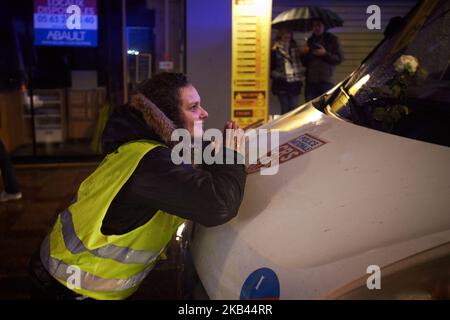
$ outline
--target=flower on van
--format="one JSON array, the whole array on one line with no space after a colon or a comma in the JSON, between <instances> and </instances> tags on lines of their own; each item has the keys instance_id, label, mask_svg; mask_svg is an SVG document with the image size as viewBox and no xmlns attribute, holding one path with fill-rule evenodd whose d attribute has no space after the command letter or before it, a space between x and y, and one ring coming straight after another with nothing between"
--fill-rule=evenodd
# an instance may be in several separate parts
<instances>
[{"instance_id":1,"label":"flower on van","mask_svg":"<svg viewBox=\"0 0 450 320\"><path fill-rule=\"evenodd\" d=\"M414 75L419 65L418 59L416 57L409 55L402 55L402 56L398 58L394 64L395 69L397 73L407 72L412 75Z\"/></svg>"},{"instance_id":2,"label":"flower on van","mask_svg":"<svg viewBox=\"0 0 450 320\"><path fill-rule=\"evenodd\" d=\"M393 65L396 72L392 78L385 83L390 92L387 92L380 88L371 88L377 96L388 103L381 106L377 106L373 111L373 115L374 119L381 122L383 128L387 131L391 131L396 123L405 117L410 113L410 109L407 105L407 101L408 87L419 80L426 77L426 71L420 67L419 59L411 55L402 55L395 61Z\"/></svg>"}]
</instances>

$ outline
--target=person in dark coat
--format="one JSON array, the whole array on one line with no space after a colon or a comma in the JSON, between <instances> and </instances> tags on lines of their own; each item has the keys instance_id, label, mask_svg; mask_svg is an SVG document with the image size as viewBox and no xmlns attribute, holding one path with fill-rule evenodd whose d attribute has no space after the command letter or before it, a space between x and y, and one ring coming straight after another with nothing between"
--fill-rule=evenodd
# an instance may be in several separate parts
<instances>
[{"instance_id":1,"label":"person in dark coat","mask_svg":"<svg viewBox=\"0 0 450 320\"><path fill-rule=\"evenodd\" d=\"M305 101L311 100L332 88L334 85L331 81L334 71L336 65L340 64L343 60L343 56L338 39L336 36L326 31L323 22L318 19L312 22L313 28L313 32L312 37L308 38L307 43L301 51L301 60L306 69Z\"/></svg>"},{"instance_id":2,"label":"person in dark coat","mask_svg":"<svg viewBox=\"0 0 450 320\"><path fill-rule=\"evenodd\" d=\"M302 75L301 63L298 46L292 36L292 32L285 30L280 30L277 35L271 50L271 71L270 75L272 80L272 93L278 97L281 108L281 113L284 114L298 107L298 102L302 87L302 83L301 79Z\"/></svg>"},{"instance_id":3,"label":"person in dark coat","mask_svg":"<svg viewBox=\"0 0 450 320\"><path fill-rule=\"evenodd\" d=\"M11 161L10 156L5 147L2 141L0 139L0 173L1 173L5 190L0 193L0 202L3 202L13 200L18 200L22 198L22 193L20 192L15 172L13 165Z\"/></svg>"},{"instance_id":4,"label":"person in dark coat","mask_svg":"<svg viewBox=\"0 0 450 320\"><path fill-rule=\"evenodd\" d=\"M171 149L174 145L171 136L175 129L184 128L193 136L196 130L202 134L203 123L209 115L201 104L199 94L183 73L161 73L140 84L130 102L116 109L109 118L102 137L102 147L106 157L94 173L81 184L73 203L61 213L55 225L31 260L30 267L33 289L32 298L49 299L82 299L87 297L97 299L124 299L135 291L164 250L178 225L187 219L207 227L217 226L226 223L236 216L243 198L246 178L245 166L242 161L195 165L187 163L177 164L172 160ZM76 287L70 285L67 275L68 266L80 271L81 279ZM112 188L119 191L110 192L110 186L100 179L94 184L96 173L109 168L108 175L99 176L119 185ZM242 157L235 148L229 152L223 145L217 153L225 158L231 156L235 159ZM127 170L128 162L133 162L134 153L142 155L136 166L132 165ZM143 250L149 245L147 239L156 241L154 252ZM79 218L82 214L97 222L92 225ZM238 130L238 125L229 121L224 128ZM121 178L120 170L131 172L127 181ZM89 206L96 206L103 201L100 214ZM114 163L114 159L120 159L122 153L126 161ZM151 150L144 154L141 150L146 150L148 144ZM105 191L97 186L104 183ZM114 266L128 271L114 270ZM75 205L84 201L87 205Z\"/></svg>"}]
</instances>

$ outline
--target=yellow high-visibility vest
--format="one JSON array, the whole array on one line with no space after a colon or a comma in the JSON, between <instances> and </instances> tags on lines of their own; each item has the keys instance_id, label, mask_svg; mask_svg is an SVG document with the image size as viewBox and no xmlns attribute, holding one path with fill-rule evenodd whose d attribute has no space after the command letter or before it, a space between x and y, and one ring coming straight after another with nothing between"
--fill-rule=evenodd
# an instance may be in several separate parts
<instances>
[{"instance_id":1,"label":"yellow high-visibility vest","mask_svg":"<svg viewBox=\"0 0 450 320\"><path fill-rule=\"evenodd\" d=\"M184 219L159 210L155 214L147 223L123 235L102 235L101 230L102 222L109 207L116 195L129 178L136 168L143 156L157 146L164 146L157 142L148 140L140 140L121 145L118 150L106 156L98 168L81 184L76 197L71 205L59 215L53 228L47 236L41 247L41 259L48 272L57 280L65 286L78 293L96 299L123 299L134 293L155 264L159 256L163 252L179 226L183 223Z\"/></svg>"}]
</instances>

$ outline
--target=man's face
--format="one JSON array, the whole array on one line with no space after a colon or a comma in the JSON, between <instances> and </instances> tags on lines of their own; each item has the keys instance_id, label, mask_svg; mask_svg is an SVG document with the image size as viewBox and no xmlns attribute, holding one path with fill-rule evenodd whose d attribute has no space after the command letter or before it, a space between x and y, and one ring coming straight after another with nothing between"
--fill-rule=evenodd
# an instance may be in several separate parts
<instances>
[{"instance_id":1,"label":"man's face","mask_svg":"<svg viewBox=\"0 0 450 320\"><path fill-rule=\"evenodd\" d=\"M188 130L191 136L194 137L194 132L198 138L203 135L203 121L208 117L208 113L206 111L201 105L201 100L199 95L196 89L191 85L180 88L180 94L181 112L184 128ZM195 131L194 131L194 127L197 127Z\"/></svg>"},{"instance_id":2,"label":"man's face","mask_svg":"<svg viewBox=\"0 0 450 320\"><path fill-rule=\"evenodd\" d=\"M312 22L312 28L313 32L316 36L320 36L324 31L325 29L324 24L320 21L316 20Z\"/></svg>"}]
</instances>

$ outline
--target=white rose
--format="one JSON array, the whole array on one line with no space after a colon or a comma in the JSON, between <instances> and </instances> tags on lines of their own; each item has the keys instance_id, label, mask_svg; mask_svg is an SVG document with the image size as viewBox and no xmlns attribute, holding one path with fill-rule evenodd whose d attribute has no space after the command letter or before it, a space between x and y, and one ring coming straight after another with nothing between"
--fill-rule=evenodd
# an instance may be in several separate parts
<instances>
[{"instance_id":1,"label":"white rose","mask_svg":"<svg viewBox=\"0 0 450 320\"><path fill-rule=\"evenodd\" d=\"M414 74L415 73L417 69L419 64L418 60L414 56L408 55L402 55L402 56L398 58L394 64L395 69L398 73L402 72L406 69L407 70L412 74Z\"/></svg>"}]
</instances>

